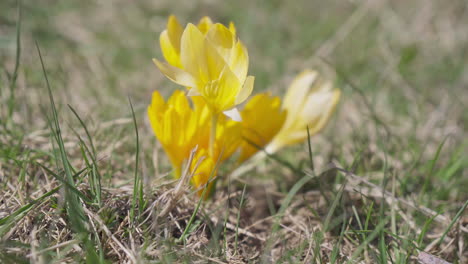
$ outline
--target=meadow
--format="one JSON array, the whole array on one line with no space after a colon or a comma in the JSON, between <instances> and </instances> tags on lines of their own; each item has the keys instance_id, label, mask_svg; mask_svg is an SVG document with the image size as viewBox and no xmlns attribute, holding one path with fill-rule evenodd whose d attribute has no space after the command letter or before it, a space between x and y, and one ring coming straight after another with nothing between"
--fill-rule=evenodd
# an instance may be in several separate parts
<instances>
[{"instance_id":1,"label":"meadow","mask_svg":"<svg viewBox=\"0 0 468 264\"><path fill-rule=\"evenodd\" d=\"M364 1L280 1L276 0L118 1L21 1L0 1L0 263L425 263L468 263L468 139L466 129L468 122L468 3L464 0ZM233 22L249 53L249 75L255 76L254 93L268 91L282 97L295 76L306 68L317 70L341 91L340 102L325 129L301 143L288 147L252 165L229 162L219 171L216 190L208 200L201 199L187 181L173 179L171 164L154 135L146 112L155 89L166 98L179 87L165 77L153 63L152 58L162 58L159 37L172 13L184 24L207 16L226 25Z\"/></svg>"}]
</instances>

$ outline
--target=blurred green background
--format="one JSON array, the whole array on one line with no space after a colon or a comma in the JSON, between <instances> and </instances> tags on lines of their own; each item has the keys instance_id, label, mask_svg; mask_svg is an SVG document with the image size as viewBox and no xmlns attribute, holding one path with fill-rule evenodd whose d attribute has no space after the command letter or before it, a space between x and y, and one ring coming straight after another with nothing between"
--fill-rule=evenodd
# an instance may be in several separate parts
<instances>
[{"instance_id":1,"label":"blurred green background","mask_svg":"<svg viewBox=\"0 0 468 264\"><path fill-rule=\"evenodd\" d=\"M35 43L40 47L62 123L63 134L72 165L79 168L83 161L73 129L82 129L67 105L71 105L85 122L92 133L101 162L105 186L118 186L131 183L134 175L135 137L128 99L134 104L140 134L141 158L141 173L146 183L171 169L163 153L155 151L157 145L146 116L146 110L155 89L167 96L177 87L163 76L152 63L152 57L162 58L159 46L159 33L165 29L168 16L175 13L181 23L196 22L203 16L209 16L215 21L225 23L234 22L240 38L248 48L250 59L250 75L256 76L254 92L267 91L282 96L293 77L305 68L315 68L342 90L341 101L334 117L323 133L312 138L315 166L320 170L333 162L384 188L389 174L396 179L395 194L453 217L467 198L468 139L466 129L468 122L468 2L464 0L412 0L331 1L309 0L281 1L277 0L201 1L150 0L136 1L112 0L56 1L50 0L22 1L21 18L21 52L18 76L14 89L14 104L12 117L8 113L8 103L12 97L10 86L15 66L17 46L18 1L2 0L0 4L0 141L0 179L8 179L14 185L22 163L32 181L27 189L30 194L39 186L40 179L33 177L38 170L35 161L54 163L46 113L50 107L46 85ZM246 182L259 185L257 180L274 181L275 188L286 193L299 177L276 164L249 175ZM308 162L307 143L280 153L284 158L298 165ZM333 190L344 179L334 175L326 175L327 190ZM418 227L427 223L427 217L409 209ZM398 218L403 227L398 234L406 235L406 220Z\"/></svg>"}]
</instances>

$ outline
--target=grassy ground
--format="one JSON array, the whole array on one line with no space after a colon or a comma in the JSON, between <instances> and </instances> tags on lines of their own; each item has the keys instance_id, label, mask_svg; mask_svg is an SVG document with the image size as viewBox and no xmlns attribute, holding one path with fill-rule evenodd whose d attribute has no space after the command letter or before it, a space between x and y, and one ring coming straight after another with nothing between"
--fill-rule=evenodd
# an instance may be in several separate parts
<instances>
[{"instance_id":1,"label":"grassy ground","mask_svg":"<svg viewBox=\"0 0 468 264\"><path fill-rule=\"evenodd\" d=\"M238 263L251 262L358 263L417 263L441 263L428 261L432 255L453 263L468 263L468 172L467 140L468 70L468 6L464 0L370 1L131 1L23 1L20 19L17 1L7 0L0 3L0 207L0 263L99 262L189 262ZM269 159L237 178L227 179L227 169L218 176L226 178L211 201L201 203L186 185L179 186L170 178L170 167L149 126L146 113L152 91L156 89L167 95L175 88L152 64L151 58L161 56L157 40L169 14L175 14L185 23L207 15L218 21L235 23L251 57L250 73L256 77L255 91L269 90L281 96L293 76L306 67L314 67L333 80L343 93L338 110L325 131L311 139L312 163L307 142L278 154L290 167Z\"/></svg>"}]
</instances>

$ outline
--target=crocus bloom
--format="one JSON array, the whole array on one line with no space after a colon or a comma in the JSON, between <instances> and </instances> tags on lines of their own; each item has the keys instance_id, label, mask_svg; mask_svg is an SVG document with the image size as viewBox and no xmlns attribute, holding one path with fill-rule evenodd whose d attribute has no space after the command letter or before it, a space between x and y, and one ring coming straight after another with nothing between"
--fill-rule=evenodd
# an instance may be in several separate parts
<instances>
[{"instance_id":1,"label":"crocus bloom","mask_svg":"<svg viewBox=\"0 0 468 264\"><path fill-rule=\"evenodd\" d=\"M317 133L324 127L331 116L339 100L340 92L338 89L333 89L331 81L324 81L320 79L317 72L309 70L305 70L296 77L290 85L284 98L282 107L287 111L286 121L281 129L266 148L267 153L273 153L284 146L301 142L308 138L307 127L311 136Z\"/></svg>"},{"instance_id":2,"label":"crocus bloom","mask_svg":"<svg viewBox=\"0 0 468 264\"><path fill-rule=\"evenodd\" d=\"M198 189L198 194L200 197L203 193L203 187L208 183L204 198L208 198L212 187L214 183L213 179L215 179L216 175L216 161L209 157L208 152L204 149L200 149L196 154L190 166L190 171L193 172L193 176L190 181L197 191Z\"/></svg>"},{"instance_id":3,"label":"crocus bloom","mask_svg":"<svg viewBox=\"0 0 468 264\"><path fill-rule=\"evenodd\" d=\"M201 96L205 101L211 112L217 114L231 110L232 116L236 116L235 106L245 101L253 90L254 76L247 76L249 60L247 50L241 41L237 39L235 27L231 24L229 28L219 23L213 24L209 18L203 18L197 27L190 23L183 29L172 15L168 22L168 28L161 33L160 39L162 51L167 62L162 62L156 59L153 61L164 75L176 83L186 87L190 90L189 94L195 96Z\"/></svg>"},{"instance_id":4,"label":"crocus bloom","mask_svg":"<svg viewBox=\"0 0 468 264\"><path fill-rule=\"evenodd\" d=\"M164 57L169 64L178 68L183 69L182 64L180 60L181 40L182 34L184 29L175 16L172 15L168 17L167 28L160 35L160 45L162 53ZM206 16L201 19L197 25L198 28L205 36L208 31L214 24L209 17ZM232 34L236 35L236 30L234 24L230 22L229 29Z\"/></svg>"},{"instance_id":5,"label":"crocus bloom","mask_svg":"<svg viewBox=\"0 0 468 264\"><path fill-rule=\"evenodd\" d=\"M192 180L193 185L198 188L207 183L209 179L210 175L216 176L214 169L214 164L222 162L230 157L235 151L241 143L241 124L223 116L218 119L214 147L214 151L213 155L209 155L208 149L209 145L209 133L211 124L208 107L204 101L197 97L192 98L193 103L193 107L190 106L189 101L184 92L176 90L166 103L158 91L153 92L152 102L148 109L148 115L153 131L160 142L169 159L174 170L174 175L176 178L181 177L182 167L189 157L192 150L197 146L197 152L191 166L192 170L196 168L195 165L200 159L200 163L196 171L191 171L195 174Z\"/></svg>"},{"instance_id":6,"label":"crocus bloom","mask_svg":"<svg viewBox=\"0 0 468 264\"><path fill-rule=\"evenodd\" d=\"M279 97L269 95L268 93L260 93L251 98L246 104L244 108L241 112L242 122L242 136L244 140L240 148L240 154L239 161L242 162L248 159L269 143L281 128L286 118L286 111L281 108L281 101Z\"/></svg>"},{"instance_id":7,"label":"crocus bloom","mask_svg":"<svg viewBox=\"0 0 468 264\"><path fill-rule=\"evenodd\" d=\"M184 92L176 90L166 103L157 90L153 93L151 105L148 108L148 114L151 125L156 136L159 140L171 163L175 171L175 176L179 177L181 173L183 163L189 156L191 151L195 146L199 145L203 146L208 144L207 138L199 128L208 125L209 118L205 118L201 115L196 113L190 106Z\"/></svg>"}]
</instances>

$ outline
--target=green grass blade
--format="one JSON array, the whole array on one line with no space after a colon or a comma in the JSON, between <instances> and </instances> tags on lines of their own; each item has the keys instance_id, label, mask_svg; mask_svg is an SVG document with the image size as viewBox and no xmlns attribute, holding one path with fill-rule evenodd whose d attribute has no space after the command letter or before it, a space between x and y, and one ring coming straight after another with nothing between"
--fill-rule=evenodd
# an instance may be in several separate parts
<instances>
[{"instance_id":1,"label":"green grass blade","mask_svg":"<svg viewBox=\"0 0 468 264\"><path fill-rule=\"evenodd\" d=\"M51 170L42 164L37 162L36 163L36 164L45 170L51 175L63 184L68 188L70 189L70 191L74 193L78 196L85 201L89 203L92 202L88 197L87 197L72 184L70 184L67 180L55 173ZM86 170L86 168L77 172L73 177L74 178L78 176Z\"/></svg>"},{"instance_id":2,"label":"green grass blade","mask_svg":"<svg viewBox=\"0 0 468 264\"><path fill-rule=\"evenodd\" d=\"M142 185L141 180L138 175L139 161L139 136L136 118L133 106L130 98L128 98L129 103L131 110L134 128L135 129L136 141L135 165L134 178L133 195L132 199L132 203L130 211L130 217L132 221L135 221L135 213L137 201L137 198L140 202L140 210L144 210L141 207L143 196L143 191L141 187Z\"/></svg>"},{"instance_id":3,"label":"green grass blade","mask_svg":"<svg viewBox=\"0 0 468 264\"><path fill-rule=\"evenodd\" d=\"M354 263L354 261L361 253L367 246L367 245L375 239L381 232L385 227L386 223L387 224L390 217L388 216L381 221L380 221L374 230L366 239L362 244L358 246L351 256L347 263Z\"/></svg>"},{"instance_id":4,"label":"green grass blade","mask_svg":"<svg viewBox=\"0 0 468 264\"><path fill-rule=\"evenodd\" d=\"M435 165L438 160L443 146L448 138L449 137L445 137L438 147L434 157L431 161L430 166L430 168L427 174L426 175L424 183L420 193L420 199L424 193L425 194L428 187L431 179L434 172Z\"/></svg>"},{"instance_id":5,"label":"green grass blade","mask_svg":"<svg viewBox=\"0 0 468 264\"><path fill-rule=\"evenodd\" d=\"M91 147L91 152L90 150L84 141L76 131L72 129L82 145L90 156L93 164L89 164L85 153L82 154L87 164L91 169L89 174L89 183L95 199L97 204L101 206L102 200L102 194L101 175L99 172L98 168L96 151L93 142L91 135L87 127L76 111L69 105L68 105L70 109L79 121L85 132L88 138L89 143Z\"/></svg>"},{"instance_id":6,"label":"green grass blade","mask_svg":"<svg viewBox=\"0 0 468 264\"><path fill-rule=\"evenodd\" d=\"M308 125L307 128L307 136L308 150L309 154L310 168L313 173L315 170L315 168L313 158L313 154L311 145L310 134L310 130Z\"/></svg>"},{"instance_id":7,"label":"green grass blade","mask_svg":"<svg viewBox=\"0 0 468 264\"><path fill-rule=\"evenodd\" d=\"M177 240L178 242L183 241L185 241L185 239L188 234L192 224L200 208L205 196L208 189L208 185L213 179L218 168L220 162L219 159L218 159L213 169L210 173L210 175L208 181L206 185L206 188L204 188L201 195L200 196L196 206L181 236ZM186 165L190 167L190 164Z\"/></svg>"},{"instance_id":8,"label":"green grass blade","mask_svg":"<svg viewBox=\"0 0 468 264\"><path fill-rule=\"evenodd\" d=\"M85 123L84 122L73 107L71 105L67 105L78 120L83 128L88 138L91 148L93 156L91 157L95 158L97 157L96 150L90 133Z\"/></svg>"},{"instance_id":9,"label":"green grass blade","mask_svg":"<svg viewBox=\"0 0 468 264\"><path fill-rule=\"evenodd\" d=\"M37 50L40 60L44 77L46 82L50 103L52 110L52 124L51 129L54 136L57 142L59 149L62 166L65 172L67 184L65 190L65 198L67 205L68 216L70 220L72 227L74 231L79 233L86 232L86 228L84 224L86 220L82 206L79 200L79 196L71 190L74 190L68 187L72 185L76 189L72 173L72 169L69 162L62 137L61 132L58 115L50 84L45 67L41 52L39 46L36 41L36 46Z\"/></svg>"},{"instance_id":10,"label":"green grass blade","mask_svg":"<svg viewBox=\"0 0 468 264\"><path fill-rule=\"evenodd\" d=\"M17 0L17 14L18 18L16 28L16 53L14 70L10 80L10 96L8 102L8 119L10 120L12 116L15 106L15 93L16 83L18 75L19 65L20 67L21 51L21 33L22 11L22 7L21 0Z\"/></svg>"},{"instance_id":11,"label":"green grass blade","mask_svg":"<svg viewBox=\"0 0 468 264\"><path fill-rule=\"evenodd\" d=\"M244 204L244 198L246 189L246 185L244 185L239 206L239 209L237 217L235 233L235 237L234 252L238 253L237 252L238 240L238 230L240 222L240 219L242 208Z\"/></svg>"},{"instance_id":12,"label":"green grass blade","mask_svg":"<svg viewBox=\"0 0 468 264\"><path fill-rule=\"evenodd\" d=\"M441 244L445 238L447 234L453 226L455 223L461 216L467 207L468 205L468 200L466 200L464 204L460 209L452 220L448 227L446 229L441 237L438 242L438 244Z\"/></svg>"}]
</instances>

